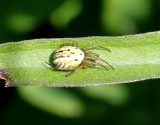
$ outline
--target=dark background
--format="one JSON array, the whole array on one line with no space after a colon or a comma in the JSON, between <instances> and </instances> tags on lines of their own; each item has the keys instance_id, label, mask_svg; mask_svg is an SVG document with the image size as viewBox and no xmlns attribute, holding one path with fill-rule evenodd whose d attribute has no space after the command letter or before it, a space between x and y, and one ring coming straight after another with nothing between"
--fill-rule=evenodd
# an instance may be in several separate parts
<instances>
[{"instance_id":1,"label":"dark background","mask_svg":"<svg viewBox=\"0 0 160 125\"><path fill-rule=\"evenodd\" d=\"M43 0L13 0L0 0L0 43L11 42L40 38L58 38L75 37L98 36L111 36L135 34L156 31L160 30L160 0ZM4 88L4 81L1 79L0 92L0 125L16 125L21 124L25 125L32 124L74 124L89 124L96 125L94 124L131 125L160 125L160 80L156 79L157 80L149 80L128 84L112 85L115 90L119 87L124 88L128 95L124 95L125 99L123 103L119 104L117 98L117 106L116 103L116 99L114 104L110 103L108 98L102 98L98 94L96 98L88 96L79 88L56 88L62 91L67 91L81 99L85 106L86 107L84 113L77 117L62 117L54 113L49 113L42 108L38 108L28 101L21 97L23 93L19 93L17 90L21 88ZM112 93L107 93L109 98L113 96Z\"/></svg>"}]
</instances>

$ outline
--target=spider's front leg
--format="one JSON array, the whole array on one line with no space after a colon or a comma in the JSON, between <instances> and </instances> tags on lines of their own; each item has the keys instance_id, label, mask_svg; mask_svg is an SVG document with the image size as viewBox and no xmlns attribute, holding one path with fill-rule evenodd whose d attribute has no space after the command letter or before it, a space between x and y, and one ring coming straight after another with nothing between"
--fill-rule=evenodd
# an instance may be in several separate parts
<instances>
[{"instance_id":1,"label":"spider's front leg","mask_svg":"<svg viewBox=\"0 0 160 125\"><path fill-rule=\"evenodd\" d=\"M113 70L115 70L112 65L111 65L103 59L96 57L98 58L90 57L86 57L86 59L96 60L95 61L97 60L102 61L109 65Z\"/></svg>"},{"instance_id":2,"label":"spider's front leg","mask_svg":"<svg viewBox=\"0 0 160 125\"><path fill-rule=\"evenodd\" d=\"M61 47L66 46L73 46L78 47L78 44L76 43L64 43L66 44L62 44Z\"/></svg>"},{"instance_id":3,"label":"spider's front leg","mask_svg":"<svg viewBox=\"0 0 160 125\"><path fill-rule=\"evenodd\" d=\"M85 50L85 53L91 54L95 56L95 57L99 57L99 55L95 53L88 50Z\"/></svg>"},{"instance_id":4,"label":"spider's front leg","mask_svg":"<svg viewBox=\"0 0 160 125\"><path fill-rule=\"evenodd\" d=\"M110 53L111 51L111 50L105 47L104 47L97 45L95 46L90 46L82 48L80 49L84 50L97 48L102 48L108 50Z\"/></svg>"},{"instance_id":5,"label":"spider's front leg","mask_svg":"<svg viewBox=\"0 0 160 125\"><path fill-rule=\"evenodd\" d=\"M103 65L99 63L94 62L92 61L93 62L85 60L84 59L84 63L90 64L91 65L95 65L100 66L106 69L107 70L109 69L107 68Z\"/></svg>"}]
</instances>

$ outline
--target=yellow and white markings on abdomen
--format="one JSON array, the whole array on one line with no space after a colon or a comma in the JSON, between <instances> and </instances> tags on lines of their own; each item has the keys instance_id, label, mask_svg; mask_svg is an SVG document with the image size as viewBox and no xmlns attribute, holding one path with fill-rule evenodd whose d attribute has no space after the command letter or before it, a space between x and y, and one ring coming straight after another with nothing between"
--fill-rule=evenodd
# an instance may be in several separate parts
<instances>
[{"instance_id":1,"label":"yellow and white markings on abdomen","mask_svg":"<svg viewBox=\"0 0 160 125\"><path fill-rule=\"evenodd\" d=\"M55 53L53 56L53 64L54 64L56 69L65 70L73 70L79 66L84 59L84 55L85 56L82 50L76 47L70 46L64 46L60 48L59 48Z\"/></svg>"}]
</instances>

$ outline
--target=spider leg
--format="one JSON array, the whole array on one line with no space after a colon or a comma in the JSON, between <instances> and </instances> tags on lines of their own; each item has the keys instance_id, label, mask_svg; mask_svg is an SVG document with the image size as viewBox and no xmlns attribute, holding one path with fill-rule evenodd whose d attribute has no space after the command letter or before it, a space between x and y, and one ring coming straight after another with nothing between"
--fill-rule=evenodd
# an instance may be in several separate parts
<instances>
[{"instance_id":1,"label":"spider leg","mask_svg":"<svg viewBox=\"0 0 160 125\"><path fill-rule=\"evenodd\" d=\"M52 67L53 66L48 63L49 62L44 62L47 64Z\"/></svg>"},{"instance_id":2,"label":"spider leg","mask_svg":"<svg viewBox=\"0 0 160 125\"><path fill-rule=\"evenodd\" d=\"M84 61L84 62L92 64L103 67L104 68L107 70L109 69L107 68L103 65L99 63L87 61Z\"/></svg>"},{"instance_id":3,"label":"spider leg","mask_svg":"<svg viewBox=\"0 0 160 125\"><path fill-rule=\"evenodd\" d=\"M65 76L66 77L70 75L75 73L83 67L81 64L79 67L78 67L70 73Z\"/></svg>"},{"instance_id":4,"label":"spider leg","mask_svg":"<svg viewBox=\"0 0 160 125\"><path fill-rule=\"evenodd\" d=\"M87 57L86 56L87 59L96 60L102 61L109 65L113 70L115 70L110 64L103 59L99 58Z\"/></svg>"},{"instance_id":5,"label":"spider leg","mask_svg":"<svg viewBox=\"0 0 160 125\"><path fill-rule=\"evenodd\" d=\"M85 52L93 55L97 57L99 57L99 55L93 52L86 50L85 51Z\"/></svg>"},{"instance_id":6,"label":"spider leg","mask_svg":"<svg viewBox=\"0 0 160 125\"><path fill-rule=\"evenodd\" d=\"M73 46L78 47L78 44L76 43L64 43L66 44L62 44L61 47L66 46Z\"/></svg>"},{"instance_id":7,"label":"spider leg","mask_svg":"<svg viewBox=\"0 0 160 125\"><path fill-rule=\"evenodd\" d=\"M52 66L54 65L52 65L47 62L44 63L48 64L51 68L56 69Z\"/></svg>"},{"instance_id":8,"label":"spider leg","mask_svg":"<svg viewBox=\"0 0 160 125\"><path fill-rule=\"evenodd\" d=\"M111 51L111 50L107 48L97 45L98 46L90 46L82 48L81 49L85 50L89 49L98 48L102 48L108 50L110 53Z\"/></svg>"}]
</instances>

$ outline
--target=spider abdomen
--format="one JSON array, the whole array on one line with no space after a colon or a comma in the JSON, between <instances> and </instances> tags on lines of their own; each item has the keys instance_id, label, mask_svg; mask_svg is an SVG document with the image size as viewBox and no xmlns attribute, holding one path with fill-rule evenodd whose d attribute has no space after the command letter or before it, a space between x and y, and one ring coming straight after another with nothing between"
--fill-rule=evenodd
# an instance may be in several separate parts
<instances>
[{"instance_id":1,"label":"spider abdomen","mask_svg":"<svg viewBox=\"0 0 160 125\"><path fill-rule=\"evenodd\" d=\"M72 46L64 46L60 48L55 52L55 54L53 56L53 64L54 64L56 69L65 70L73 70L77 68L82 62L84 60L84 56L85 56L83 51L80 49L76 47Z\"/></svg>"}]
</instances>

